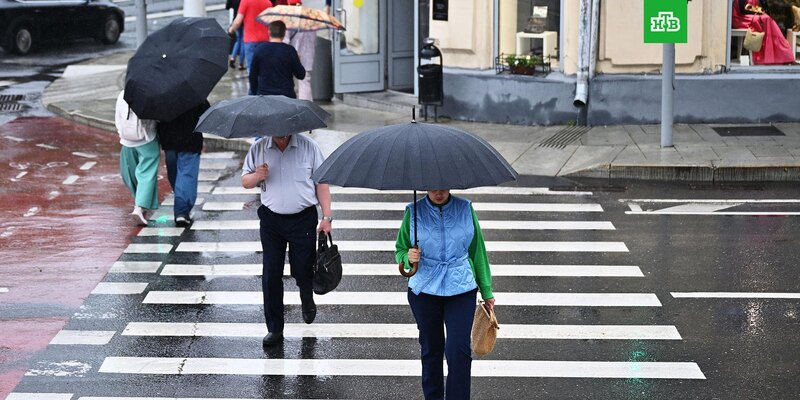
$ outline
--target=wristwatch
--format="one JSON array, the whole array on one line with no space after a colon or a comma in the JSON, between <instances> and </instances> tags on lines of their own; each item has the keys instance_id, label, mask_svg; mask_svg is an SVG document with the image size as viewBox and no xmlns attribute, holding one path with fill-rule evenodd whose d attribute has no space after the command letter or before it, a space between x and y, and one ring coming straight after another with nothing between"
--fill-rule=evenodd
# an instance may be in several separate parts
<instances>
[{"instance_id":1,"label":"wristwatch","mask_svg":"<svg viewBox=\"0 0 800 400\"><path fill-rule=\"evenodd\" d=\"M323 218L322 219L329 222L332 222L333 219L332 216L323 216Z\"/></svg>"}]
</instances>

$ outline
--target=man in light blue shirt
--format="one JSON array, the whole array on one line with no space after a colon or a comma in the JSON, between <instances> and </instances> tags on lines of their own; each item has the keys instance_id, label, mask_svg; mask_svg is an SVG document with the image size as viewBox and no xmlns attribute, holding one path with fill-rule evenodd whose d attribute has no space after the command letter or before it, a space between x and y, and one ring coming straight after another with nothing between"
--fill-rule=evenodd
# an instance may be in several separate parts
<instances>
[{"instance_id":1,"label":"man in light blue shirt","mask_svg":"<svg viewBox=\"0 0 800 400\"><path fill-rule=\"evenodd\" d=\"M303 319L307 323L312 323L316 315L312 288L313 268L316 258L316 234L320 231L330 234L332 221L330 188L327 184L315 184L311 178L312 173L322 164L324 157L316 142L301 133L282 137L267 137L254 143L245 158L242 174L242 184L246 189L261 186L261 205L258 210L263 256L262 286L266 324L269 332L262 342L266 347L283 343L284 314L283 287L282 280L287 243L289 247L289 259L291 274L299 288ZM322 208L323 217L318 226L317 203Z\"/></svg>"}]
</instances>

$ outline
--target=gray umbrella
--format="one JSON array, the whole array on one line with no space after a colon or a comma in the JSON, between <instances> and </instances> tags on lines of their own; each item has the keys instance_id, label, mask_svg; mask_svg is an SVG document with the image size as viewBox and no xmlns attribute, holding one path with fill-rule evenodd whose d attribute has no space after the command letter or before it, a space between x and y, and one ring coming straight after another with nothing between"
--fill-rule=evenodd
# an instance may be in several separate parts
<instances>
[{"instance_id":1,"label":"gray umbrella","mask_svg":"<svg viewBox=\"0 0 800 400\"><path fill-rule=\"evenodd\" d=\"M317 183L326 183L344 187L359 187L385 190L396 189L413 190L416 207L416 190L464 189L483 186L491 186L517 179L518 174L490 144L476 135L450 127L412 122L407 124L391 125L363 132L345 142L329 156L315 172L312 177ZM400 274L411 277L418 267L414 265L410 273L406 273L401 263Z\"/></svg>"},{"instance_id":2,"label":"gray umbrella","mask_svg":"<svg viewBox=\"0 0 800 400\"><path fill-rule=\"evenodd\" d=\"M196 132L209 133L226 138L244 138L260 136L285 136L297 133L310 131L319 128L326 127L325 120L331 115L311 101L293 99L283 96L268 96L258 95L217 102L212 106L201 116L195 129Z\"/></svg>"}]
</instances>

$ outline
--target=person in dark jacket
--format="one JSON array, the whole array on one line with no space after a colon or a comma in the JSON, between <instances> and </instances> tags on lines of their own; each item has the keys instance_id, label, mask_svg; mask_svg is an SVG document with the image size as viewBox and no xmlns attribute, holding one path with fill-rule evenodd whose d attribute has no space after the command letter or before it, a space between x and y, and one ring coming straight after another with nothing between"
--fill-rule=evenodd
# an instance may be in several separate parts
<instances>
[{"instance_id":1,"label":"person in dark jacket","mask_svg":"<svg viewBox=\"0 0 800 400\"><path fill-rule=\"evenodd\" d=\"M196 203L200 158L203 146L203 137L201 133L195 133L195 128L201 115L211 106L206 100L204 103L182 114L172 121L158 123L158 133L164 151L169 182L174 192L174 216L175 226L186 227L190 225L192 221L190 212Z\"/></svg>"},{"instance_id":2,"label":"person in dark jacket","mask_svg":"<svg viewBox=\"0 0 800 400\"><path fill-rule=\"evenodd\" d=\"M282 95L292 98L296 98L293 76L301 80L305 77L306 72L294 47L283 42L286 32L286 25L281 21L274 21L269 24L270 41L258 45L255 50L249 76L250 88L249 93L253 95Z\"/></svg>"}]
</instances>

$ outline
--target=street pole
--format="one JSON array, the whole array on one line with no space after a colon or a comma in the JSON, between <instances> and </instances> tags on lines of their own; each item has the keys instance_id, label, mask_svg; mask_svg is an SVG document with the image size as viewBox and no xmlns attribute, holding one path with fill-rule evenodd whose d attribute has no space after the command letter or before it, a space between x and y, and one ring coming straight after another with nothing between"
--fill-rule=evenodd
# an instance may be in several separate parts
<instances>
[{"instance_id":1,"label":"street pole","mask_svg":"<svg viewBox=\"0 0 800 400\"><path fill-rule=\"evenodd\" d=\"M205 0L184 0L184 4L183 17L205 17L207 16L205 4Z\"/></svg>"},{"instance_id":2,"label":"street pole","mask_svg":"<svg viewBox=\"0 0 800 400\"><path fill-rule=\"evenodd\" d=\"M137 47L141 45L145 40L147 36L147 19L146 0L135 0L136 14L136 27Z\"/></svg>"},{"instance_id":3,"label":"street pole","mask_svg":"<svg viewBox=\"0 0 800 400\"><path fill-rule=\"evenodd\" d=\"M673 142L674 99L675 54L675 43L663 43L662 87L661 112L661 147L673 147Z\"/></svg>"}]
</instances>

